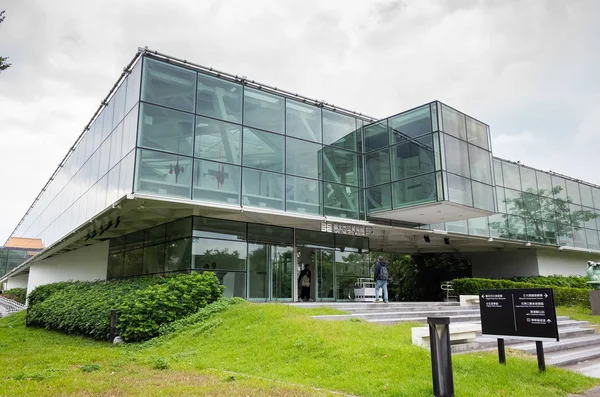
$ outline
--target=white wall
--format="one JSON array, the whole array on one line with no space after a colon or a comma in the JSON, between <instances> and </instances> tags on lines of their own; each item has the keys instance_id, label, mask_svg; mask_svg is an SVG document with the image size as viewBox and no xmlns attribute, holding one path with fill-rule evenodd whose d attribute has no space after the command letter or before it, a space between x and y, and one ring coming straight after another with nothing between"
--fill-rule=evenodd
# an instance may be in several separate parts
<instances>
[{"instance_id":1,"label":"white wall","mask_svg":"<svg viewBox=\"0 0 600 397\"><path fill-rule=\"evenodd\" d=\"M540 275L544 276L560 274L561 275L586 275L587 261L600 261L600 255L578 252L560 251L557 249L538 249L538 264Z\"/></svg>"},{"instance_id":2,"label":"white wall","mask_svg":"<svg viewBox=\"0 0 600 397\"><path fill-rule=\"evenodd\" d=\"M81 281L106 280L109 242L105 241L97 244L54 256L32 264L30 268L28 287L28 295L36 286L47 284L54 282L74 280Z\"/></svg>"},{"instance_id":3,"label":"white wall","mask_svg":"<svg viewBox=\"0 0 600 397\"><path fill-rule=\"evenodd\" d=\"M28 274L23 274L25 275L20 275L8 278L6 282L6 288L4 289L21 288L27 288L28 284Z\"/></svg>"},{"instance_id":4,"label":"white wall","mask_svg":"<svg viewBox=\"0 0 600 397\"><path fill-rule=\"evenodd\" d=\"M529 276L538 275L538 264L536 250L532 249L523 249L525 250L505 251L498 251L475 253L470 256L472 267L472 277L477 278L507 278L517 276Z\"/></svg>"}]
</instances>

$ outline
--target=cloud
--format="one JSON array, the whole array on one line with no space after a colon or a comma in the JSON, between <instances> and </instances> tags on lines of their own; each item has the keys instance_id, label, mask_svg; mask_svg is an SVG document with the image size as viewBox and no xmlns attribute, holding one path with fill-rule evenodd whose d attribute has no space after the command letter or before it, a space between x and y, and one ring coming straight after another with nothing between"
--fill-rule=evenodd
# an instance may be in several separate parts
<instances>
[{"instance_id":1,"label":"cloud","mask_svg":"<svg viewBox=\"0 0 600 397\"><path fill-rule=\"evenodd\" d=\"M146 0L85 2L70 0L51 2L39 0L6 4L6 20L0 27L0 46L3 56L10 56L13 66L0 76L0 169L5 170L0 208L0 242L9 235L139 46L147 46L167 53L377 117L384 117L437 98L491 125L495 154L545 169L549 169L600 184L600 178L590 165L600 143L598 124L600 84L596 69L600 61L600 29L594 20L600 13L600 3L594 0L550 1L469 1L418 0L361 2L357 1L205 1L199 2Z\"/></svg>"}]
</instances>

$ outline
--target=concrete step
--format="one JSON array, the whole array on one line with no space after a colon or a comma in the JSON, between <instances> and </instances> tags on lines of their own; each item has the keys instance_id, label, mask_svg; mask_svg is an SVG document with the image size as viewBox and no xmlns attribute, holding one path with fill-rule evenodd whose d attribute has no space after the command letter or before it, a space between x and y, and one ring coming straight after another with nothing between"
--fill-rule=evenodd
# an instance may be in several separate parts
<instances>
[{"instance_id":1,"label":"concrete step","mask_svg":"<svg viewBox=\"0 0 600 397\"><path fill-rule=\"evenodd\" d=\"M387 304L380 302L381 303L367 302L296 302L288 304L292 306L303 308L312 308L327 307L335 309L347 311L348 310L368 310L380 308L397 308L397 309L426 307L427 308L450 307L460 307L459 302L391 302Z\"/></svg>"},{"instance_id":2,"label":"concrete step","mask_svg":"<svg viewBox=\"0 0 600 397\"><path fill-rule=\"evenodd\" d=\"M409 322L427 323L427 317L390 317L392 318L378 319L373 319L368 322L375 323L385 325L391 325ZM476 315L459 315L451 316L451 323L464 322L480 322L480 317L478 312Z\"/></svg>"},{"instance_id":3,"label":"concrete step","mask_svg":"<svg viewBox=\"0 0 600 397\"><path fill-rule=\"evenodd\" d=\"M478 307L469 306L435 307L422 306L406 307L399 307L384 305L375 308L369 309L362 308L358 309L348 309L344 310L353 314L372 313L384 313L397 312L430 311L434 311L442 313L446 311L472 311L474 310L479 311Z\"/></svg>"},{"instance_id":4,"label":"concrete step","mask_svg":"<svg viewBox=\"0 0 600 397\"><path fill-rule=\"evenodd\" d=\"M583 375L596 378L600 378L600 358L596 358L598 359L593 359L565 366L562 368L575 372L577 372Z\"/></svg>"},{"instance_id":5,"label":"concrete step","mask_svg":"<svg viewBox=\"0 0 600 397\"><path fill-rule=\"evenodd\" d=\"M367 312L355 313L344 315L321 315L313 316L313 318L321 320L347 320L353 318L360 318L368 321L375 320L383 320L393 318L397 318L408 319L418 317L423 317L423 318L436 316L445 316L453 318L454 316L467 315L479 317L479 310L445 310L443 311L411 311L407 312L403 311L379 312Z\"/></svg>"},{"instance_id":6,"label":"concrete step","mask_svg":"<svg viewBox=\"0 0 600 397\"><path fill-rule=\"evenodd\" d=\"M561 351L583 347L600 346L600 334L591 334L577 337L566 338L557 342L543 342L544 352L554 352ZM526 343L522 343L511 346L511 348L520 350L530 354L536 354L536 347L535 342L528 342Z\"/></svg>"},{"instance_id":7,"label":"concrete step","mask_svg":"<svg viewBox=\"0 0 600 397\"><path fill-rule=\"evenodd\" d=\"M594 346L587 346L555 352L551 352L545 355L546 364L549 365L562 367L594 359L600 358L600 346Z\"/></svg>"}]
</instances>

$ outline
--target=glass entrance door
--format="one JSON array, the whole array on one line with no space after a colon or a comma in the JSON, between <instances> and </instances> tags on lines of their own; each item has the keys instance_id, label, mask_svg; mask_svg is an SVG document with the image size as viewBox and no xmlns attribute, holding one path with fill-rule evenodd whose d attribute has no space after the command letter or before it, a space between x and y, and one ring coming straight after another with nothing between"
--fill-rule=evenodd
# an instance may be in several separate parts
<instances>
[{"instance_id":1,"label":"glass entrance door","mask_svg":"<svg viewBox=\"0 0 600 397\"><path fill-rule=\"evenodd\" d=\"M248 244L248 298L254 300L292 300L293 257L293 247L285 247L268 244Z\"/></svg>"},{"instance_id":2,"label":"glass entrance door","mask_svg":"<svg viewBox=\"0 0 600 397\"><path fill-rule=\"evenodd\" d=\"M316 266L317 294L316 299L320 301L336 300L334 284L335 277L334 266L334 251L326 249L315 249Z\"/></svg>"}]
</instances>

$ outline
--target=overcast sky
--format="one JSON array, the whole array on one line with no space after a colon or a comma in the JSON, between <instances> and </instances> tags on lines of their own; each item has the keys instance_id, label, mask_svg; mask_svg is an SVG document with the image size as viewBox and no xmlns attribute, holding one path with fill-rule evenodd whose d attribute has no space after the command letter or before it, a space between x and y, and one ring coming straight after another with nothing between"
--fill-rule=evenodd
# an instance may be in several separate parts
<instances>
[{"instance_id":1,"label":"overcast sky","mask_svg":"<svg viewBox=\"0 0 600 397\"><path fill-rule=\"evenodd\" d=\"M541 1L477 0L335 1L246 1L48 1L0 0L0 10L6 9L6 21L0 25L0 55L9 57L13 66L0 75L0 245L5 241L140 45L308 96L379 118L438 99L491 125L494 155L600 184L600 24L600 0Z\"/></svg>"}]
</instances>

